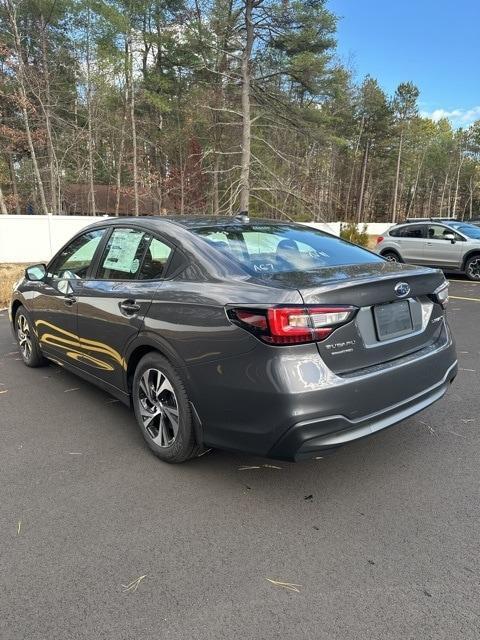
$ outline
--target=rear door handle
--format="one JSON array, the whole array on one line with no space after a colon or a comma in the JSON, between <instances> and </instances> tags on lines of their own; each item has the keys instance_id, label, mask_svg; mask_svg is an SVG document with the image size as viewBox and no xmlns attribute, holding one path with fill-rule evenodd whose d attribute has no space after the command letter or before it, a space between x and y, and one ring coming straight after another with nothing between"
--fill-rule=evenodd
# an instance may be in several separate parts
<instances>
[{"instance_id":1,"label":"rear door handle","mask_svg":"<svg viewBox=\"0 0 480 640\"><path fill-rule=\"evenodd\" d=\"M134 301L136 300L129 299L120 303L120 307L122 311L129 315L132 315L136 313L140 310L141 306Z\"/></svg>"},{"instance_id":2,"label":"rear door handle","mask_svg":"<svg viewBox=\"0 0 480 640\"><path fill-rule=\"evenodd\" d=\"M68 296L64 298L64 304L67 306L71 306L75 303L77 302L76 298L72 296Z\"/></svg>"}]
</instances>

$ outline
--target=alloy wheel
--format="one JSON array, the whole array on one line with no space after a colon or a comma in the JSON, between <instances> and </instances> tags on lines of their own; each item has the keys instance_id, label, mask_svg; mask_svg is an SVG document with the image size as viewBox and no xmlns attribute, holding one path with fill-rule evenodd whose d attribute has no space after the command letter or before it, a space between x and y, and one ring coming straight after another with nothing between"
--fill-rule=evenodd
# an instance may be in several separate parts
<instances>
[{"instance_id":1,"label":"alloy wheel","mask_svg":"<svg viewBox=\"0 0 480 640\"><path fill-rule=\"evenodd\" d=\"M394 263L400 262L395 254L386 254L388 255L384 256L387 261L392 262L396 262Z\"/></svg>"},{"instance_id":2,"label":"alloy wheel","mask_svg":"<svg viewBox=\"0 0 480 640\"><path fill-rule=\"evenodd\" d=\"M144 428L154 443L161 447L170 447L175 441L179 427L179 411L177 398L171 383L164 373L151 367L141 377L139 383L139 406Z\"/></svg>"},{"instance_id":3,"label":"alloy wheel","mask_svg":"<svg viewBox=\"0 0 480 640\"><path fill-rule=\"evenodd\" d=\"M31 356L32 352L32 339L28 322L27 318L23 314L19 314L17 318L17 336L20 349L25 360L29 360Z\"/></svg>"},{"instance_id":4,"label":"alloy wheel","mask_svg":"<svg viewBox=\"0 0 480 640\"><path fill-rule=\"evenodd\" d=\"M471 278L476 280L480 280L480 258L475 258L469 262L468 268L467 270L468 274Z\"/></svg>"}]
</instances>

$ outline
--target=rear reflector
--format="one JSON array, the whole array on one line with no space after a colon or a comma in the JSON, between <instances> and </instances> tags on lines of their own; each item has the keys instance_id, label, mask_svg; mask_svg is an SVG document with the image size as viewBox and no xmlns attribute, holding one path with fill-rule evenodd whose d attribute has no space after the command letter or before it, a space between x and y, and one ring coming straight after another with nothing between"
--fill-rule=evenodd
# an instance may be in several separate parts
<instances>
[{"instance_id":1,"label":"rear reflector","mask_svg":"<svg viewBox=\"0 0 480 640\"><path fill-rule=\"evenodd\" d=\"M356 313L356 307L341 305L343 306L299 307L295 306L287 307L272 307L265 309L250 309L232 308L227 310L227 314L231 321L248 330L265 342L276 345L298 344L323 340L333 332L337 327L350 321Z\"/></svg>"},{"instance_id":2,"label":"rear reflector","mask_svg":"<svg viewBox=\"0 0 480 640\"><path fill-rule=\"evenodd\" d=\"M384 238L383 236L378 236L376 240L376 244L382 243L381 242L385 239Z\"/></svg>"}]
</instances>

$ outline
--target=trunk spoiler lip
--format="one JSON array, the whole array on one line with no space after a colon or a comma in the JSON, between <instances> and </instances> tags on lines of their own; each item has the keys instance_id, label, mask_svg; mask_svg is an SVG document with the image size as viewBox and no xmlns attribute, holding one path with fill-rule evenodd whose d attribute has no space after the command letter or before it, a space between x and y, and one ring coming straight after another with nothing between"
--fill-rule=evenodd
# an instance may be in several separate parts
<instances>
[{"instance_id":1,"label":"trunk spoiler lip","mask_svg":"<svg viewBox=\"0 0 480 640\"><path fill-rule=\"evenodd\" d=\"M333 286L335 286L335 290L348 288L354 286L371 283L375 283L395 280L399 281L417 276L440 276L438 284L439 286L446 280L443 272L439 269L434 269L428 268L415 268L398 273L390 274L383 274L375 276L371 275L367 276L348 279L338 279L325 281L316 285L296 289L302 296L313 291L317 294L331 291Z\"/></svg>"}]
</instances>

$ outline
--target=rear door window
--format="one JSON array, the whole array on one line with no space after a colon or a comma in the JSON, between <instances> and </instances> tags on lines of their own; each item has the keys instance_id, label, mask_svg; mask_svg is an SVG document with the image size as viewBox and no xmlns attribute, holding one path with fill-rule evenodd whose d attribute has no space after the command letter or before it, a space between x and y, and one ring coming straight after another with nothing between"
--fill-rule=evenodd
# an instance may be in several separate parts
<instances>
[{"instance_id":1,"label":"rear door window","mask_svg":"<svg viewBox=\"0 0 480 640\"><path fill-rule=\"evenodd\" d=\"M426 228L425 225L408 225L402 228L402 237L407 238L412 238L421 239L425 238L425 232Z\"/></svg>"}]
</instances>

